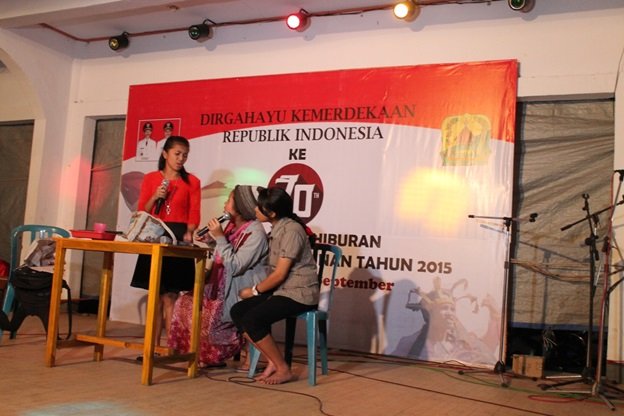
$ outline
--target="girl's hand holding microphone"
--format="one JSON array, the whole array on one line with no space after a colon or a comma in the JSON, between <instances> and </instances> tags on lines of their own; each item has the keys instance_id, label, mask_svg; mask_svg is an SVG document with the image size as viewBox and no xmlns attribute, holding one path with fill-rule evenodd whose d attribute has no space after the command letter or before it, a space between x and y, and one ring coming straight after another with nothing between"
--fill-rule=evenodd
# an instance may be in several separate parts
<instances>
[{"instance_id":1,"label":"girl's hand holding microphone","mask_svg":"<svg viewBox=\"0 0 624 416\"><path fill-rule=\"evenodd\" d=\"M169 181L167 180L163 180L163 181L156 189L153 195L153 200L163 199L163 200L167 198L168 189L168 185Z\"/></svg>"},{"instance_id":2,"label":"girl's hand holding microphone","mask_svg":"<svg viewBox=\"0 0 624 416\"><path fill-rule=\"evenodd\" d=\"M201 229L197 231L197 238L199 241L206 242L213 240L221 236L224 236L223 230L220 224L230 219L230 213L224 212L221 216L211 219L206 226Z\"/></svg>"},{"instance_id":3,"label":"girl's hand holding microphone","mask_svg":"<svg viewBox=\"0 0 624 416\"><path fill-rule=\"evenodd\" d=\"M223 230L220 223L217 218L213 218L208 222L207 226L208 230L208 234L213 238L215 239L219 237L224 236Z\"/></svg>"},{"instance_id":4,"label":"girl's hand holding microphone","mask_svg":"<svg viewBox=\"0 0 624 416\"><path fill-rule=\"evenodd\" d=\"M210 220L207 225L201 229L197 231L197 240L204 242L209 242L221 236L224 236L223 230L220 224L230 219L230 213L224 212L220 217L216 217Z\"/></svg>"}]
</instances>

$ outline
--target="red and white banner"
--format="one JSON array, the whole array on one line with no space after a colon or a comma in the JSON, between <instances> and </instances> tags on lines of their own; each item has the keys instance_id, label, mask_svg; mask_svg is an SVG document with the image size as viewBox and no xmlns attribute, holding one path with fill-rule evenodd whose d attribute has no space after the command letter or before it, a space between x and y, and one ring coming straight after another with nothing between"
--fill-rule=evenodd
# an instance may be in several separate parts
<instances>
[{"instance_id":1,"label":"red and white banner","mask_svg":"<svg viewBox=\"0 0 624 416\"><path fill-rule=\"evenodd\" d=\"M186 167L202 181L202 222L221 213L224 201L235 184L283 186L294 197L297 212L324 242L340 245L344 253L337 280L331 314L330 347L441 361L455 360L474 365L492 365L498 360L507 239L502 222L469 217L509 217L511 210L517 70L516 60L333 71L131 86L126 128L119 224L126 224L134 208L143 173L157 169L155 160L162 146L166 126L191 140L191 151ZM134 261L129 255L116 261L112 317L121 320L141 322L140 299L146 292L128 287Z\"/></svg>"}]
</instances>

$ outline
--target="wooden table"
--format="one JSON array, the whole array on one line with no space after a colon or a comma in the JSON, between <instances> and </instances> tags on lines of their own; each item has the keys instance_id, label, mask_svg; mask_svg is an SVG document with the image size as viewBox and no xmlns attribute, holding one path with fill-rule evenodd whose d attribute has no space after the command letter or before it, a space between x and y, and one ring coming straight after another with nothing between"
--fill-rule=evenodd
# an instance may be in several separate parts
<instances>
[{"instance_id":1,"label":"wooden table","mask_svg":"<svg viewBox=\"0 0 624 416\"><path fill-rule=\"evenodd\" d=\"M206 249L198 247L131 242L66 238L56 238L56 253L50 304L50 309L45 358L47 367L55 366L56 348L79 345L94 345L94 361L102 361L104 345L143 350L142 384L151 385L156 350L168 352L166 348L155 347L155 321L159 298L162 258L168 256L190 258L196 259L190 349L189 353L175 356L171 355L157 358L165 362L188 361L188 378L196 377L198 367L197 358L201 321L200 308L202 301L205 273ZM151 265L144 339L144 343L133 343L106 337L107 310L110 299L113 273L113 253L142 254L151 255ZM99 305L95 335L76 334L73 341L58 341L58 328L65 255L68 249L103 252L104 256L100 286Z\"/></svg>"}]
</instances>

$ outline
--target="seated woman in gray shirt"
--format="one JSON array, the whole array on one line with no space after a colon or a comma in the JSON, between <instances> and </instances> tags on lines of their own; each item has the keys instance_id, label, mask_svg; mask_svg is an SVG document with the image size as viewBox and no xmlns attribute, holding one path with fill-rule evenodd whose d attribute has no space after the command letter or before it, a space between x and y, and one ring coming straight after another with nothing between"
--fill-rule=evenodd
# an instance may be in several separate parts
<instances>
[{"instance_id":1,"label":"seated woman in gray shirt","mask_svg":"<svg viewBox=\"0 0 624 416\"><path fill-rule=\"evenodd\" d=\"M234 305L231 310L231 316L235 324L269 361L265 371L255 379L266 384L280 384L292 380L293 376L289 368L271 335L271 324L286 318L315 308L319 299L319 288L316 265L312 253L310 241L307 229L303 223L293 212L293 202L290 196L281 188L274 187L260 190L257 200L256 215L259 221L271 223L272 229L269 240L269 268L267 277L252 287L243 288L240 293L242 300Z\"/></svg>"}]
</instances>

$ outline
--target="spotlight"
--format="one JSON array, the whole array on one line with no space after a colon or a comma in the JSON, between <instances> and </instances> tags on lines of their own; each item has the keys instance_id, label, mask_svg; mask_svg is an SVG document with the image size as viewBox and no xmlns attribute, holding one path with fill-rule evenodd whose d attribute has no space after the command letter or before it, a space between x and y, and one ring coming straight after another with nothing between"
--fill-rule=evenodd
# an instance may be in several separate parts
<instances>
[{"instance_id":1,"label":"spotlight","mask_svg":"<svg viewBox=\"0 0 624 416\"><path fill-rule=\"evenodd\" d=\"M212 28L204 22L197 25L193 25L188 28L188 34L191 39L198 41L206 40L212 37Z\"/></svg>"},{"instance_id":2,"label":"spotlight","mask_svg":"<svg viewBox=\"0 0 624 416\"><path fill-rule=\"evenodd\" d=\"M288 15L286 22L287 26L292 30L303 31L308 27L310 22L309 13L302 9L299 12Z\"/></svg>"},{"instance_id":3,"label":"spotlight","mask_svg":"<svg viewBox=\"0 0 624 416\"><path fill-rule=\"evenodd\" d=\"M126 32L124 32L120 35L109 38L108 43L109 47L114 51L117 51L125 48L128 47L129 43L129 34Z\"/></svg>"},{"instance_id":4,"label":"spotlight","mask_svg":"<svg viewBox=\"0 0 624 416\"><path fill-rule=\"evenodd\" d=\"M507 0L509 6L512 10L522 12L528 12L532 10L535 4L535 0Z\"/></svg>"},{"instance_id":5,"label":"spotlight","mask_svg":"<svg viewBox=\"0 0 624 416\"><path fill-rule=\"evenodd\" d=\"M393 9L393 12L396 17L403 20L409 21L413 20L418 16L420 11L420 7L412 0L407 0L396 4Z\"/></svg>"}]
</instances>

